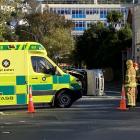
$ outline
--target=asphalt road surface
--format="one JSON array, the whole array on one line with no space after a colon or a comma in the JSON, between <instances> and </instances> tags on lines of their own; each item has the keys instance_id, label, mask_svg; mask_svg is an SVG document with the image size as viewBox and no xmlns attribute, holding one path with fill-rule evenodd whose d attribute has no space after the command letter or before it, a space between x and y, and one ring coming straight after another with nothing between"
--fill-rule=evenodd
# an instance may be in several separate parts
<instances>
[{"instance_id":1,"label":"asphalt road surface","mask_svg":"<svg viewBox=\"0 0 140 140\"><path fill-rule=\"evenodd\" d=\"M12 110L3 110L0 114L0 140L130 140L134 139L136 140L140 140L140 108L138 105L135 110L122 111L115 109L119 106L120 96L104 96L102 97L85 97L79 100L70 108L65 109L55 108L53 109L48 107L42 108L38 108L35 113L27 113L26 109Z\"/></svg>"}]
</instances>

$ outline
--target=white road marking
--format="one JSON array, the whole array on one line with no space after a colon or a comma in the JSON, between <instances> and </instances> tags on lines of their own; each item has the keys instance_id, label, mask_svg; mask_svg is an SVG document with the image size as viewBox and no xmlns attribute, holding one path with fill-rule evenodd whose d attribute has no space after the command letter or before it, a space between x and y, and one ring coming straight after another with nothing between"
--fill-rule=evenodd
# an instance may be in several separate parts
<instances>
[{"instance_id":1,"label":"white road marking","mask_svg":"<svg viewBox=\"0 0 140 140\"><path fill-rule=\"evenodd\" d=\"M25 123L27 121L18 121L21 123Z\"/></svg>"},{"instance_id":2,"label":"white road marking","mask_svg":"<svg viewBox=\"0 0 140 140\"><path fill-rule=\"evenodd\" d=\"M6 131L1 132L4 134L10 134L12 132Z\"/></svg>"},{"instance_id":3,"label":"white road marking","mask_svg":"<svg viewBox=\"0 0 140 140\"><path fill-rule=\"evenodd\" d=\"M5 113L1 112L0 111L0 115L5 115Z\"/></svg>"}]
</instances>

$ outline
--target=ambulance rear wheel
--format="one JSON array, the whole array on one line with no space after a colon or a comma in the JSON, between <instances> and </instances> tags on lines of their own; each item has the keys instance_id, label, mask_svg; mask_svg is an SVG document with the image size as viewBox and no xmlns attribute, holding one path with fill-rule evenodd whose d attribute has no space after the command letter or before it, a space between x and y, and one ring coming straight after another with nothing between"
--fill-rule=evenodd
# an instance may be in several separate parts
<instances>
[{"instance_id":1,"label":"ambulance rear wheel","mask_svg":"<svg viewBox=\"0 0 140 140\"><path fill-rule=\"evenodd\" d=\"M56 106L62 108L68 108L72 105L73 101L72 102L72 97L69 93L63 92L61 93L59 93L56 97Z\"/></svg>"}]
</instances>

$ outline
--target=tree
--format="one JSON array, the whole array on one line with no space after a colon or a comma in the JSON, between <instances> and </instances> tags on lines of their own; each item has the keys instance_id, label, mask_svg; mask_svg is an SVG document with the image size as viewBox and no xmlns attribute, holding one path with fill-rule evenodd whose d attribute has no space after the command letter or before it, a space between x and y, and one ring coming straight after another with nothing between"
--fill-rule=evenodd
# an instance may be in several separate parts
<instances>
[{"instance_id":1,"label":"tree","mask_svg":"<svg viewBox=\"0 0 140 140\"><path fill-rule=\"evenodd\" d=\"M101 23L93 24L89 29L85 31L83 35L77 39L77 43L76 48L74 51L75 52L75 56L78 56L78 60L81 62L84 62L87 66L87 68L100 68L111 67L115 72L117 71L121 72L122 64L122 51L128 49L126 48L130 48L132 43L132 32L130 28L127 24L119 30L118 30L115 28L117 23L118 23L119 19L112 19L110 25L113 25L111 29L110 26L105 26Z\"/></svg>"},{"instance_id":2,"label":"tree","mask_svg":"<svg viewBox=\"0 0 140 140\"><path fill-rule=\"evenodd\" d=\"M55 31L51 33L51 35L44 37L43 44L46 44L46 47L49 52L49 54L51 57L52 58L55 60L56 59L60 59L64 57L64 55L69 55L73 49L74 47L74 40L72 36L71 35L70 30L69 30L65 28L56 28L56 30Z\"/></svg>"},{"instance_id":3,"label":"tree","mask_svg":"<svg viewBox=\"0 0 140 140\"><path fill-rule=\"evenodd\" d=\"M16 29L16 33L19 37L19 40L24 41L30 40L31 41L37 41L41 43L45 46L46 46L48 53L55 61L55 57L56 58L62 57L62 54L68 54L73 49L74 43L73 37L71 36L71 32L70 30L72 26L73 25L71 21L66 21L64 17L56 14L46 12L42 13L28 14L25 18L28 23L28 25L26 26L18 26ZM23 33L26 33L27 36L22 36Z\"/></svg>"},{"instance_id":4,"label":"tree","mask_svg":"<svg viewBox=\"0 0 140 140\"><path fill-rule=\"evenodd\" d=\"M0 37L3 38L10 40L15 36L14 31L13 27L12 29L11 27L12 27L10 23L11 23L12 20L16 17L18 12L17 7L19 3L20 5L21 1L19 0L11 0L13 1L7 0L0 0Z\"/></svg>"},{"instance_id":5,"label":"tree","mask_svg":"<svg viewBox=\"0 0 140 140\"><path fill-rule=\"evenodd\" d=\"M115 28L117 25L117 24L121 24L123 19L123 14L120 12L116 11L112 11L108 13L107 18L107 22L110 23L111 26Z\"/></svg>"},{"instance_id":6,"label":"tree","mask_svg":"<svg viewBox=\"0 0 140 140\"><path fill-rule=\"evenodd\" d=\"M43 40L43 36L49 35L54 32L56 28L60 28L62 27L70 29L72 26L72 22L66 21L64 17L56 14L45 12L44 14L40 13L30 14L25 17L28 22L30 29L34 35L35 34L36 34L39 41L42 41Z\"/></svg>"}]
</instances>

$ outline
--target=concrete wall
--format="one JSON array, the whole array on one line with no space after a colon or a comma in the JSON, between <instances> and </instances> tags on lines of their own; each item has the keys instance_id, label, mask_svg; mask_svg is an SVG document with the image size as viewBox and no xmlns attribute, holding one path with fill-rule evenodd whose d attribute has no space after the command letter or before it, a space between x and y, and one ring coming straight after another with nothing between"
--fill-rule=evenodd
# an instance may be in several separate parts
<instances>
[{"instance_id":1,"label":"concrete wall","mask_svg":"<svg viewBox=\"0 0 140 140\"><path fill-rule=\"evenodd\" d=\"M134 6L132 10L133 14L132 15L132 26L133 34L132 49L133 47L132 52L132 56L134 60L140 63L140 4L139 4L135 6Z\"/></svg>"}]
</instances>

